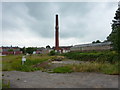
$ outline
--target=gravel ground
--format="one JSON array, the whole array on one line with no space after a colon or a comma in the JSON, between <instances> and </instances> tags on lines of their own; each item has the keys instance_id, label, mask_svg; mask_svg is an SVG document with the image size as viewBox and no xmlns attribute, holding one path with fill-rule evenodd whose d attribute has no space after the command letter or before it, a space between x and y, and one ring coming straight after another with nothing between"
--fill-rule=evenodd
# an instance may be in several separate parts
<instances>
[{"instance_id":1,"label":"gravel ground","mask_svg":"<svg viewBox=\"0 0 120 90\"><path fill-rule=\"evenodd\" d=\"M12 88L118 88L118 75L107 75L99 73L91 73L83 72L85 73L80 72L68 73L64 74L52 73L40 72L42 71L28 72L12 71L3 71L5 72L1 72L5 75L2 78L6 80L10 80L11 89Z\"/></svg>"},{"instance_id":2,"label":"gravel ground","mask_svg":"<svg viewBox=\"0 0 120 90\"><path fill-rule=\"evenodd\" d=\"M85 61L81 61L73 60L67 60L63 61L52 61L52 63L56 63L55 64L57 63L64 64L76 64L85 63Z\"/></svg>"},{"instance_id":3,"label":"gravel ground","mask_svg":"<svg viewBox=\"0 0 120 90\"><path fill-rule=\"evenodd\" d=\"M65 60L63 61L53 61L49 63L50 66L46 68L51 69L53 69L57 67L65 66L67 64L76 64L85 63L89 63L84 61L71 60Z\"/></svg>"}]
</instances>

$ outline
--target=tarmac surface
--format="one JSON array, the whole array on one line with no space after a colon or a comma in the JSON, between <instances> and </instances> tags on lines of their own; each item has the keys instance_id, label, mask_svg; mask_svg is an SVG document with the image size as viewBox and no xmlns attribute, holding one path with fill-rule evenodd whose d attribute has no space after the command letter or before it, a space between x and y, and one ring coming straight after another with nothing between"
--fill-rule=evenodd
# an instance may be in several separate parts
<instances>
[{"instance_id":1,"label":"tarmac surface","mask_svg":"<svg viewBox=\"0 0 120 90\"><path fill-rule=\"evenodd\" d=\"M118 75L109 75L98 73L79 72L67 73L63 74L57 73L49 73L40 71L30 72L13 71L4 71L3 73L2 71L3 77L1 77L5 80L10 80L10 87L13 88L118 88Z\"/></svg>"}]
</instances>

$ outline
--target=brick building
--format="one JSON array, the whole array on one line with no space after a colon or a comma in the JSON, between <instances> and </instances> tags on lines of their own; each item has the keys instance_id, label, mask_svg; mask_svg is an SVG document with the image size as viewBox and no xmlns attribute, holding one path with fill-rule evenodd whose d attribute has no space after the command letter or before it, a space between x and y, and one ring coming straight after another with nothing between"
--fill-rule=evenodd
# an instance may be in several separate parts
<instances>
[{"instance_id":1,"label":"brick building","mask_svg":"<svg viewBox=\"0 0 120 90\"><path fill-rule=\"evenodd\" d=\"M35 52L34 50L35 54L46 54L51 53L49 52L53 50L49 48L40 47L42 48L38 48Z\"/></svg>"},{"instance_id":2,"label":"brick building","mask_svg":"<svg viewBox=\"0 0 120 90\"><path fill-rule=\"evenodd\" d=\"M15 54L13 55L22 54L22 50L21 52L19 47L11 47L13 46L9 47L5 47L3 46L1 47L0 48L0 53L3 55L8 55Z\"/></svg>"}]
</instances>

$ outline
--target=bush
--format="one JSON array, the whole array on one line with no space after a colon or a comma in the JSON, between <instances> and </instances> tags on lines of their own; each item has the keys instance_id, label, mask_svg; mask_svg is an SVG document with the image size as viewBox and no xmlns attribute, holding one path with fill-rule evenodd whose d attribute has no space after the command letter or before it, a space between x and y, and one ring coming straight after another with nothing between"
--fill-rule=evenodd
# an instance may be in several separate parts
<instances>
[{"instance_id":1,"label":"bush","mask_svg":"<svg viewBox=\"0 0 120 90\"><path fill-rule=\"evenodd\" d=\"M55 51L50 51L49 55L51 56L56 55Z\"/></svg>"},{"instance_id":2,"label":"bush","mask_svg":"<svg viewBox=\"0 0 120 90\"><path fill-rule=\"evenodd\" d=\"M102 52L71 52L64 54L63 55L70 59L78 60L85 61L95 61L102 62L103 63L107 61L107 62L114 63L118 61L118 57L117 53L116 53L112 51L106 51Z\"/></svg>"}]
</instances>

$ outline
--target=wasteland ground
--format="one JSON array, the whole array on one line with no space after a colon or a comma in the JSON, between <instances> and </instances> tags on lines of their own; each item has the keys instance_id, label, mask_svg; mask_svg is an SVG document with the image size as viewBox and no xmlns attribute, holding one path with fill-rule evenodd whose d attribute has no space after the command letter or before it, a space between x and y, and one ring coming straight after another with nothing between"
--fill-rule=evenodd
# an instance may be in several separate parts
<instances>
[{"instance_id":1,"label":"wasteland ground","mask_svg":"<svg viewBox=\"0 0 120 90\"><path fill-rule=\"evenodd\" d=\"M105 52L98 53L94 52L96 53L79 53L73 54L75 53L69 55L69 52L67 56L72 56L70 58L74 58L73 59L68 59L69 57L65 57L62 61L56 61L56 58L57 60L59 56L39 55L31 55L26 57L27 59L26 63L23 65L21 65L21 61L22 55L17 55L15 56L13 55L2 57L2 73L3 85L7 85L7 87L14 88L118 88L118 78L119 74L118 69L118 64L115 58L112 62L112 60L113 56L111 58L111 54L112 55L117 56L113 54L115 53L114 52L110 52L110 55L108 52L104 53ZM75 57L78 60L74 60ZM79 56L74 56L72 55L77 55ZM95 59L99 61L94 61ZM93 61L89 61L92 60L93 60ZM79 59L80 57L80 61Z\"/></svg>"},{"instance_id":2,"label":"wasteland ground","mask_svg":"<svg viewBox=\"0 0 120 90\"><path fill-rule=\"evenodd\" d=\"M13 71L4 71L3 74L4 74L3 79L8 81L9 79L10 83L10 87L13 88L118 88L118 75L109 75L97 73L80 72L67 73L63 74L59 73L60 74L56 73L49 73L40 71L30 72Z\"/></svg>"},{"instance_id":3,"label":"wasteland ground","mask_svg":"<svg viewBox=\"0 0 120 90\"><path fill-rule=\"evenodd\" d=\"M2 75L3 75L4 82L6 83L10 82L10 88L118 88L118 75L108 75L100 73L86 72L80 72L64 73L51 73L39 71L29 72L13 71L3 71ZM60 66L62 66L64 62L64 64L73 64L86 63L82 61L78 61L68 60L66 61L53 61L51 67L48 68L52 68L50 69Z\"/></svg>"}]
</instances>

